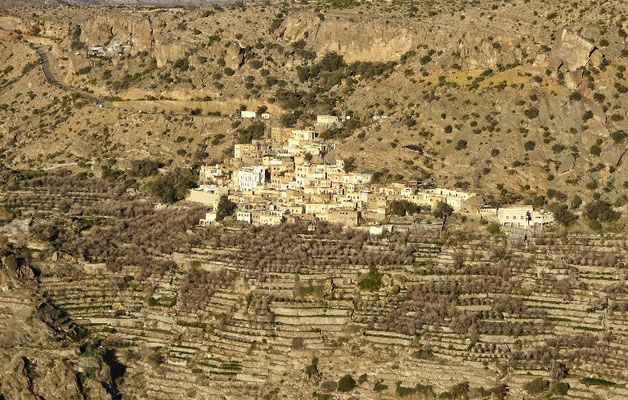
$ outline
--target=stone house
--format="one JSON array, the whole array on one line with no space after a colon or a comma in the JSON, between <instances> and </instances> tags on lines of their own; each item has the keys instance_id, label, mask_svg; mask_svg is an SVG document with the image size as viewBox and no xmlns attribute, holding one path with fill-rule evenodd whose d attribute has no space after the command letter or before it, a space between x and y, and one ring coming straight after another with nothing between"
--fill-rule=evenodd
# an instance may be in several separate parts
<instances>
[{"instance_id":1,"label":"stone house","mask_svg":"<svg viewBox=\"0 0 628 400\"><path fill-rule=\"evenodd\" d=\"M236 220L239 221L248 223L252 223L252 212L250 211L238 211L236 214Z\"/></svg>"},{"instance_id":2,"label":"stone house","mask_svg":"<svg viewBox=\"0 0 628 400\"><path fill-rule=\"evenodd\" d=\"M252 212L252 223L255 225L277 225L282 223L284 214L282 211L274 210L257 210Z\"/></svg>"},{"instance_id":3,"label":"stone house","mask_svg":"<svg viewBox=\"0 0 628 400\"><path fill-rule=\"evenodd\" d=\"M349 208L331 208L328 212L327 220L331 223L335 223L347 226L357 226L360 220L360 212L357 210Z\"/></svg>"},{"instance_id":4,"label":"stone house","mask_svg":"<svg viewBox=\"0 0 628 400\"><path fill-rule=\"evenodd\" d=\"M186 200L203 204L214 208L217 207L219 200L222 195L228 195L229 192L227 187L221 187L213 185L202 185L198 188L189 190Z\"/></svg>"},{"instance_id":5,"label":"stone house","mask_svg":"<svg viewBox=\"0 0 628 400\"><path fill-rule=\"evenodd\" d=\"M525 205L521 206L515 206L499 208L483 208L479 211L481 218L499 223L501 226L520 228L544 228L549 226L554 222L553 214L542 210L534 210L531 205Z\"/></svg>"}]
</instances>

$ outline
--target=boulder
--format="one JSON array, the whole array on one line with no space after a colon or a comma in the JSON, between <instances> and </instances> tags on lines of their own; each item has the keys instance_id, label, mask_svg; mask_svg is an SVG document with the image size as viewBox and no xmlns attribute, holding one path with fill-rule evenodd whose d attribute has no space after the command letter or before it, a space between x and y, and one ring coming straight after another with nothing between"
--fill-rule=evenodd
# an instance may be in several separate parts
<instances>
[{"instance_id":1,"label":"boulder","mask_svg":"<svg viewBox=\"0 0 628 400\"><path fill-rule=\"evenodd\" d=\"M244 63L244 49L240 47L239 43L231 43L225 50L224 58L225 62L225 66L234 69L239 69Z\"/></svg>"},{"instance_id":2,"label":"boulder","mask_svg":"<svg viewBox=\"0 0 628 400\"><path fill-rule=\"evenodd\" d=\"M583 38L577 34L566 29L563 29L556 39L550 54L550 67L555 71L572 72L587 65L589 62L591 54L595 49L595 45L591 42Z\"/></svg>"}]
</instances>

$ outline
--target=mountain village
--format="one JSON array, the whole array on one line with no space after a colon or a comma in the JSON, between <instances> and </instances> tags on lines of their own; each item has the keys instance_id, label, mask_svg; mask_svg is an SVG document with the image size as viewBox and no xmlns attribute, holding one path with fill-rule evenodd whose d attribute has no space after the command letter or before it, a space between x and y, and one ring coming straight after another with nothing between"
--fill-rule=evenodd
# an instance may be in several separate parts
<instances>
[{"instance_id":1,"label":"mountain village","mask_svg":"<svg viewBox=\"0 0 628 400\"><path fill-rule=\"evenodd\" d=\"M448 205L453 211L497 223L503 226L527 229L542 229L551 225L554 219L552 213L541 210L534 210L532 206L514 206L502 208L488 207L478 194L436 187L415 181L400 183L379 184L375 171L355 171L353 166L338 158L333 157L334 143L320 138L320 129L340 124L349 117L318 115L316 128L296 129L277 127L271 128L270 139L252 140L250 144L234 144L233 157L222 164L201 166L198 187L189 191L188 200L209 206L212 210L200 221L200 225L212 225L222 219L218 211L221 198L225 197L237 206L235 220L256 225L276 225L286 221L325 221L351 227L366 227L372 232L382 232L391 206L394 202L403 209L402 216L413 213L420 209L435 209L440 202ZM242 111L241 118L257 118L254 112ZM270 115L266 114L260 118L268 119Z\"/></svg>"}]
</instances>

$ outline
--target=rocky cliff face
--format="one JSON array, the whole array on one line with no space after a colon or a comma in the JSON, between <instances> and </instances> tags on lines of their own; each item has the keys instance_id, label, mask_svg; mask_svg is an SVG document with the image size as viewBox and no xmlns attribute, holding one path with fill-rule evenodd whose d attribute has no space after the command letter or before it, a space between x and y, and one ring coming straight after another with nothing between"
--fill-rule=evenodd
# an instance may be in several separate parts
<instances>
[{"instance_id":1,"label":"rocky cliff face","mask_svg":"<svg viewBox=\"0 0 628 400\"><path fill-rule=\"evenodd\" d=\"M417 44L425 42L425 32L398 25L389 25L376 21L360 22L343 19L327 19L322 21L315 15L310 14L288 18L276 34L281 38L290 42L305 40L314 51L319 54L324 54L328 52L335 52L342 55L347 62L362 61L397 61L401 55L417 46Z\"/></svg>"},{"instance_id":2,"label":"rocky cliff face","mask_svg":"<svg viewBox=\"0 0 628 400\"><path fill-rule=\"evenodd\" d=\"M88 46L99 46L106 45L114 41L121 41L132 45L131 49L132 55L140 52L152 50L153 40L153 30L150 18L148 17L127 16L126 18L119 18L104 16L96 16L89 19L82 25L81 38Z\"/></svg>"},{"instance_id":3,"label":"rocky cliff face","mask_svg":"<svg viewBox=\"0 0 628 400\"><path fill-rule=\"evenodd\" d=\"M474 21L475 14L462 21L453 22L452 18L442 17L421 23L403 19L397 20L370 19L364 16L354 17L329 17L323 20L312 14L302 14L288 17L276 33L277 37L289 42L295 42L303 40L318 54L334 52L342 55L347 62L363 61L370 62L377 61L382 62L398 61L403 54L426 46L438 52L437 62L443 63L443 69L454 63L458 64L464 69L486 69L523 61L527 55L537 53L539 44L551 44L550 32L531 26L528 32L531 40L524 40L511 32L517 28L508 24L504 26L488 26L480 21Z\"/></svg>"},{"instance_id":4,"label":"rocky cliff face","mask_svg":"<svg viewBox=\"0 0 628 400\"><path fill-rule=\"evenodd\" d=\"M0 263L0 324L2 328L0 332L0 398L13 399L75 399L86 398L103 400L116 398L109 367L103 358L97 354L81 354L79 341L85 334L85 330L72 322L68 316L38 293L35 272L24 260L14 255L7 255Z\"/></svg>"}]
</instances>

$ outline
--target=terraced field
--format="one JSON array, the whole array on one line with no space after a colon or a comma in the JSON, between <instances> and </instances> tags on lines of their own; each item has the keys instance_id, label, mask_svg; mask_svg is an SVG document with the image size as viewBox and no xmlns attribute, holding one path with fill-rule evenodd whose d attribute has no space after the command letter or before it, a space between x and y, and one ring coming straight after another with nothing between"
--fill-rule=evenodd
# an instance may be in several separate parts
<instances>
[{"instance_id":1,"label":"terraced field","mask_svg":"<svg viewBox=\"0 0 628 400\"><path fill-rule=\"evenodd\" d=\"M116 273L94 267L80 276L41 276L41 284L59 306L66 310L76 322L89 328L93 336L121 343L120 354L151 349L164 355L163 362L144 382L151 398L186 397L194 390L199 397L241 393L242 386L251 387L251 397L276 388L295 394L304 385L320 390L304 373L312 357L318 357L321 379L335 381L345 374L368 375L370 383L358 386L360 398L377 398L382 394L373 390L375 380L385 383L392 393L397 381L410 388L418 383L433 385L437 394L465 380L475 387L491 388L501 379L513 385L512 394L518 393L515 382L527 382L534 376L549 376L555 363L564 363L569 370L570 393L576 398L591 398L594 389L579 384L579 377L599 377L615 382L626 382L628 339L626 309L628 298L624 283L627 239L573 234L560 237L549 234L513 249L500 239L471 235L444 243L432 232L413 232L384 240L359 236L354 240L339 239L332 233L297 235L280 243L275 239L294 227L273 231L251 232L212 232L217 236L186 254L174 254L181 268L161 276L137 279L141 272L130 266ZM180 304L187 267L203 271L228 270L230 279L202 289L211 292L204 302L190 306ZM382 286L373 292L358 289L357 283L368 274L372 264L382 276ZM628 394L624 388L613 390L617 399ZM198 391L198 382L207 382L206 393ZM346 357L347 363L330 363L335 357ZM382 367L392 363L405 372Z\"/></svg>"},{"instance_id":2,"label":"terraced field","mask_svg":"<svg viewBox=\"0 0 628 400\"><path fill-rule=\"evenodd\" d=\"M131 193L119 193L115 185L96 187L90 179L60 178L28 178L2 196L2 205L16 215L10 237L36 269L34 293L4 286L0 294L0 323L6 330L17 312L35 301L47 324L63 335L64 341L79 341L83 354L112 354L126 369L115 381L124 398L170 399L175 398L357 398L372 399L412 396L429 398L498 397L508 389L508 398L530 398L529 385L537 376L548 381L541 394L583 399L622 399L628 397L628 290L627 286L628 240L624 235L547 232L520 242L451 224L442 235L438 225L425 225L381 237L320 223L313 232L304 225L285 224L274 228L255 228L237 225L205 228L195 227L198 210L183 205L170 209L156 209ZM350 374L357 386L348 392L338 391L340 380ZM59 228L52 233L47 227L52 220ZM164 236L166 240L153 242L151 238Z\"/></svg>"}]
</instances>

